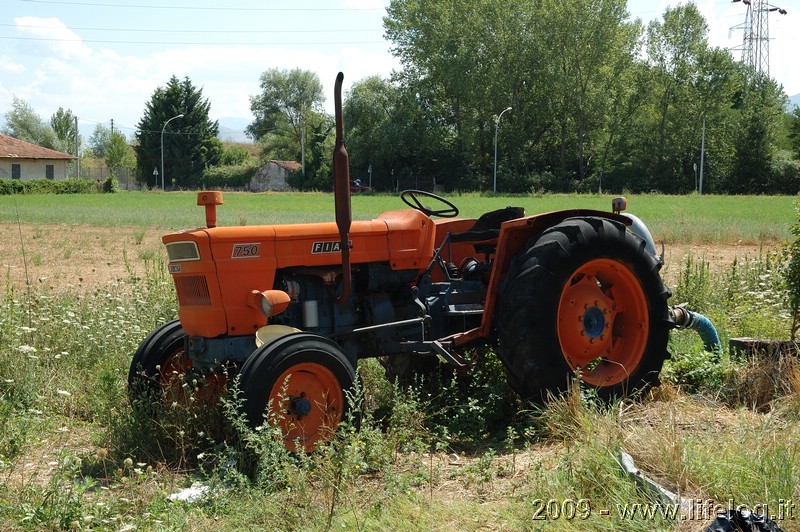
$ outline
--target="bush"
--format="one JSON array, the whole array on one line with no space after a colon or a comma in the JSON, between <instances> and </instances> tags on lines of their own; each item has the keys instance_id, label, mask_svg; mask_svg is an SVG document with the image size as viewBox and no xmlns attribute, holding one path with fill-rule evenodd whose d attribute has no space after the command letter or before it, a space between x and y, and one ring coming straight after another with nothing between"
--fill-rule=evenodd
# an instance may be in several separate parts
<instances>
[{"instance_id":1,"label":"bush","mask_svg":"<svg viewBox=\"0 0 800 532\"><path fill-rule=\"evenodd\" d=\"M119 185L118 181L115 176L111 174L103 181L102 189L104 193L115 193L119 191Z\"/></svg>"},{"instance_id":2,"label":"bush","mask_svg":"<svg viewBox=\"0 0 800 532\"><path fill-rule=\"evenodd\" d=\"M253 164L244 164L233 166L221 166L205 169L198 185L202 189L216 188L246 188L256 173L259 165Z\"/></svg>"},{"instance_id":3,"label":"bush","mask_svg":"<svg viewBox=\"0 0 800 532\"><path fill-rule=\"evenodd\" d=\"M82 179L71 178L63 180L35 179L26 181L11 179L0 179L0 195L23 194L85 194L98 192L96 185L93 181Z\"/></svg>"},{"instance_id":4,"label":"bush","mask_svg":"<svg viewBox=\"0 0 800 532\"><path fill-rule=\"evenodd\" d=\"M220 166L238 166L245 165L251 162L253 158L247 150L247 149L239 145L231 145L224 148L220 161Z\"/></svg>"},{"instance_id":5,"label":"bush","mask_svg":"<svg viewBox=\"0 0 800 532\"><path fill-rule=\"evenodd\" d=\"M790 333L791 340L796 341L798 337L798 332L800 329L800 203L795 202L795 208L798 218L791 227L791 232L794 238L790 243L786 244L784 251L784 255L786 262L784 270L784 279L788 295L788 305L792 319Z\"/></svg>"},{"instance_id":6,"label":"bush","mask_svg":"<svg viewBox=\"0 0 800 532\"><path fill-rule=\"evenodd\" d=\"M769 192L779 194L797 194L800 189L800 163L794 160L791 152L783 150L777 153L771 162Z\"/></svg>"}]
</instances>

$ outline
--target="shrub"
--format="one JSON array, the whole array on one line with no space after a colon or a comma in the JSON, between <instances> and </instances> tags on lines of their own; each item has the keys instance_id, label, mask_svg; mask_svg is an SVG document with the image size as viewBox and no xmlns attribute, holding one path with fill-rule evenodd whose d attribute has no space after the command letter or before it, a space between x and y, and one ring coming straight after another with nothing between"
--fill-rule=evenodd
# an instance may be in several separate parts
<instances>
[{"instance_id":1,"label":"shrub","mask_svg":"<svg viewBox=\"0 0 800 532\"><path fill-rule=\"evenodd\" d=\"M198 186L205 189L212 188L246 188L255 174L258 168L257 164L243 164L234 166L220 166L206 169L203 173Z\"/></svg>"},{"instance_id":2,"label":"shrub","mask_svg":"<svg viewBox=\"0 0 800 532\"><path fill-rule=\"evenodd\" d=\"M0 195L23 194L85 194L97 192L97 187L93 181L82 179L71 178L63 180L35 179L26 181L10 179L0 179Z\"/></svg>"},{"instance_id":3,"label":"shrub","mask_svg":"<svg viewBox=\"0 0 800 532\"><path fill-rule=\"evenodd\" d=\"M238 145L231 145L224 148L220 162L221 166L239 166L251 163L252 157L245 147Z\"/></svg>"},{"instance_id":4,"label":"shrub","mask_svg":"<svg viewBox=\"0 0 800 532\"><path fill-rule=\"evenodd\" d=\"M104 181L102 185L102 189L104 193L115 193L119 191L119 185L118 181L114 175L110 174Z\"/></svg>"},{"instance_id":5,"label":"shrub","mask_svg":"<svg viewBox=\"0 0 800 532\"><path fill-rule=\"evenodd\" d=\"M792 321L791 328L791 339L796 341L800 327L800 203L796 203L795 206L798 216L798 220L791 226L791 233L795 237L793 241L786 246L784 250L787 260L784 273L785 281L788 293L788 303Z\"/></svg>"},{"instance_id":6,"label":"shrub","mask_svg":"<svg viewBox=\"0 0 800 532\"><path fill-rule=\"evenodd\" d=\"M771 161L769 190L773 193L782 194L797 194L800 189L800 163L794 160L791 152L784 150L777 153Z\"/></svg>"}]
</instances>

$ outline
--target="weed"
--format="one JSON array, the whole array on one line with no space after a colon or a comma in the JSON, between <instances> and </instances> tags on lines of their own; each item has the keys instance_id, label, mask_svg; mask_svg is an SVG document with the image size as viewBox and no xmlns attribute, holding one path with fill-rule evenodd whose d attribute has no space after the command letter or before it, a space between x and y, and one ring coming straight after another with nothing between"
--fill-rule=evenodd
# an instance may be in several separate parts
<instances>
[{"instance_id":1,"label":"weed","mask_svg":"<svg viewBox=\"0 0 800 532\"><path fill-rule=\"evenodd\" d=\"M62 529L73 529L79 526L81 522L91 520L91 516L84 515L85 510L83 502L84 495L96 486L96 481L91 478L85 478L80 473L82 463L81 458L69 453L62 453L58 460L56 469L47 486L43 488L39 488L33 485L28 486L29 495L20 505L18 512L21 522L29 522L38 527L56 527Z\"/></svg>"},{"instance_id":2,"label":"weed","mask_svg":"<svg viewBox=\"0 0 800 532\"><path fill-rule=\"evenodd\" d=\"M148 262L156 261L161 255L159 249L143 249L138 252L138 257L141 261Z\"/></svg>"}]
</instances>

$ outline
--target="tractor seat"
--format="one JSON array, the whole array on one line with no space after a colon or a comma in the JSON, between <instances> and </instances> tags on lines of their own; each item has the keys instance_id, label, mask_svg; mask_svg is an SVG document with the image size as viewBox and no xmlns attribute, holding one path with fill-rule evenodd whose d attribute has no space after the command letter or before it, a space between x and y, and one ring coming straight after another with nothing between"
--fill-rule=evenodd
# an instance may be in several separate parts
<instances>
[{"instance_id":1,"label":"tractor seat","mask_svg":"<svg viewBox=\"0 0 800 532\"><path fill-rule=\"evenodd\" d=\"M495 239L499 236L500 227L503 222L523 217L525 213L523 207L507 207L505 208L485 213L478 218L473 226L466 231L459 233L451 233L449 236L449 242L453 243L466 242L477 242Z\"/></svg>"}]
</instances>

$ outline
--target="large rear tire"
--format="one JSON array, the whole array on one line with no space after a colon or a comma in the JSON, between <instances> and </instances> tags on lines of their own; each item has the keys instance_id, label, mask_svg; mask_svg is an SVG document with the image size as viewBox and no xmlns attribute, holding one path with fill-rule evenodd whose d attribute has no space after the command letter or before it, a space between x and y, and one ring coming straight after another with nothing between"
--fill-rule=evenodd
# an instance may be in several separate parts
<instances>
[{"instance_id":1,"label":"large rear tire","mask_svg":"<svg viewBox=\"0 0 800 532\"><path fill-rule=\"evenodd\" d=\"M301 332L286 335L257 349L242 366L240 385L244 401L243 410L251 427L255 428L266 423L279 428L285 445L292 452L302 451L311 452L318 445L330 440L341 422L345 419L350 408L348 392L352 390L355 380L355 369L338 345L329 339L312 334Z\"/></svg>"},{"instance_id":2,"label":"large rear tire","mask_svg":"<svg viewBox=\"0 0 800 532\"><path fill-rule=\"evenodd\" d=\"M659 276L660 262L645 250L645 242L620 223L603 218L586 217L568 219L531 239L523 252L512 261L499 305L497 319L499 345L498 354L505 365L511 386L526 399L545 400L551 395L561 395L576 375L605 399L627 395L658 383L658 375L665 359L669 356L667 345L670 327L667 300L671 295Z\"/></svg>"}]
</instances>

